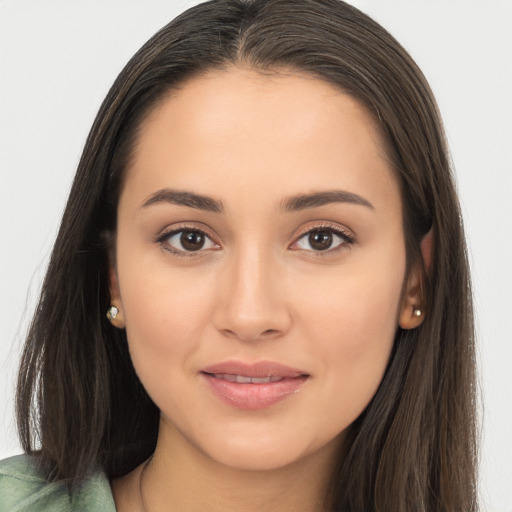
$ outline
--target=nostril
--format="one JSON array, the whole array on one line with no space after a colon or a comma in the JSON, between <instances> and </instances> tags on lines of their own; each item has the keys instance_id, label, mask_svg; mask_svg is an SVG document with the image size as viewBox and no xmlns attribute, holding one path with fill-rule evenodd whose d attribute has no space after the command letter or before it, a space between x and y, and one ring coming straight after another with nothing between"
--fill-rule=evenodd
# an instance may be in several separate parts
<instances>
[{"instance_id":1,"label":"nostril","mask_svg":"<svg viewBox=\"0 0 512 512\"><path fill-rule=\"evenodd\" d=\"M279 331L275 329L270 329L263 331L260 336L263 337L274 335L278 333Z\"/></svg>"},{"instance_id":2,"label":"nostril","mask_svg":"<svg viewBox=\"0 0 512 512\"><path fill-rule=\"evenodd\" d=\"M281 334L281 331L277 329L268 329L258 333L256 332L252 333L246 332L243 333L228 329L222 329L220 332L227 337L240 339L244 341L255 341L259 339L269 338L276 337Z\"/></svg>"},{"instance_id":3,"label":"nostril","mask_svg":"<svg viewBox=\"0 0 512 512\"><path fill-rule=\"evenodd\" d=\"M236 335L234 331L227 329L222 329L221 331L223 335L227 336L228 337L236 337Z\"/></svg>"}]
</instances>

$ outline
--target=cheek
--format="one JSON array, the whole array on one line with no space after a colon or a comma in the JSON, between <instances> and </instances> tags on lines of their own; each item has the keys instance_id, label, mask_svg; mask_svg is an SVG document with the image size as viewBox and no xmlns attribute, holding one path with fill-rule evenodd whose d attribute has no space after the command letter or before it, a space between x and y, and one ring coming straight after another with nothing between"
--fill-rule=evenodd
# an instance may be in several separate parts
<instances>
[{"instance_id":1,"label":"cheek","mask_svg":"<svg viewBox=\"0 0 512 512\"><path fill-rule=\"evenodd\" d=\"M161 376L172 376L172 368L179 363L183 366L199 347L199 341L207 319L212 316L211 307L212 301L209 295L209 286L204 279L191 278L186 272L162 264L166 257L157 250L150 257L133 253L117 262L122 302L126 320L126 329L131 356L139 377L150 389L152 381L166 382Z\"/></svg>"},{"instance_id":2,"label":"cheek","mask_svg":"<svg viewBox=\"0 0 512 512\"><path fill-rule=\"evenodd\" d=\"M342 340L355 350L377 338L387 338L396 331L403 277L404 271L370 271L366 268L362 272L355 268L347 268L338 273L332 273L323 278L307 285L308 291L301 294L303 311L310 311L310 315L300 315L309 322L305 328L317 329L331 332L333 336L324 337L326 343L333 339Z\"/></svg>"},{"instance_id":3,"label":"cheek","mask_svg":"<svg viewBox=\"0 0 512 512\"><path fill-rule=\"evenodd\" d=\"M403 276L405 265L405 260L395 273L378 270L359 272L354 268L340 276L338 280L331 279L328 288L317 282L318 288L303 295L304 299L302 306L308 313L309 321L303 327L309 339L315 340L315 351L321 355L320 361L323 366L319 369L319 374L325 376L325 385L330 390L326 397L326 402L342 404L339 413L347 416L352 420L356 418L369 402L375 393L383 377L391 351L397 327L397 320Z\"/></svg>"}]
</instances>

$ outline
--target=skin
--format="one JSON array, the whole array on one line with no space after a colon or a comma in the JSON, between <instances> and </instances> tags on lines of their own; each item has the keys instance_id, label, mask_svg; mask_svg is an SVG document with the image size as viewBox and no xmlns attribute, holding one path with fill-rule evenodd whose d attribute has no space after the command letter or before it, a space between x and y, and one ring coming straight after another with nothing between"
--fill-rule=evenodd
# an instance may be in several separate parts
<instances>
[{"instance_id":1,"label":"skin","mask_svg":"<svg viewBox=\"0 0 512 512\"><path fill-rule=\"evenodd\" d=\"M384 374L397 327L414 328L422 321L412 311L420 302L419 272L414 269L407 278L400 191L372 118L354 99L319 79L287 73L265 75L250 69L233 68L194 79L172 93L145 119L120 198L115 256L111 270L111 301L121 310L113 324L126 329L133 363L144 386L162 413L157 449L144 474L142 485L145 510L209 510L322 511L323 495L346 428L360 415L375 393ZM239 409L219 400L201 378L201 368L226 360L278 362L306 372L310 376L300 390L276 404L259 410ZM282 205L290 197L335 189L357 194L372 206L340 201L295 211L284 211ZM205 195L223 203L222 214L163 201L143 206L154 194L165 188ZM139 491L140 467L112 484L118 511L143 510ZM185 228L203 230L209 238L203 250L180 255L179 235L162 240L162 234ZM337 230L353 237L351 244L337 234L330 249L315 252L306 233L314 229Z\"/></svg>"}]
</instances>

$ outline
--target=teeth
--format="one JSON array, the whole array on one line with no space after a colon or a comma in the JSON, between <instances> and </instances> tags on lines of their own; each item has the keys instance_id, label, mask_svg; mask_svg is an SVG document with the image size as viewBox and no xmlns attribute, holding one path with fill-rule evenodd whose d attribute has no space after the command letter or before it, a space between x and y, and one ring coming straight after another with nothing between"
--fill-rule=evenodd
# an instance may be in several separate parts
<instances>
[{"instance_id":1,"label":"teeth","mask_svg":"<svg viewBox=\"0 0 512 512\"><path fill-rule=\"evenodd\" d=\"M255 377L251 377L239 375L225 374L214 374L215 378L226 380L230 382L243 383L263 384L267 383L278 382L284 378L279 376Z\"/></svg>"},{"instance_id":2,"label":"teeth","mask_svg":"<svg viewBox=\"0 0 512 512\"><path fill-rule=\"evenodd\" d=\"M281 378L283 377L275 376L269 376L267 377L255 378L251 378L251 382L254 383L264 383L277 382L283 379Z\"/></svg>"}]
</instances>

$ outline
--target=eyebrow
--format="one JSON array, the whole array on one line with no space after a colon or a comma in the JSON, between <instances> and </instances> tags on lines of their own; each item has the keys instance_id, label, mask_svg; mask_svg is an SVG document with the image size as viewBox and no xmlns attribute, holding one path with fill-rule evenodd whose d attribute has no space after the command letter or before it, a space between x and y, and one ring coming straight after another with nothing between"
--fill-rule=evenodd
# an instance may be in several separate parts
<instances>
[{"instance_id":1,"label":"eyebrow","mask_svg":"<svg viewBox=\"0 0 512 512\"><path fill-rule=\"evenodd\" d=\"M367 207L373 210L374 206L366 199L354 193L341 190L330 190L295 196L287 199L283 201L281 207L284 212L289 212L298 211L334 203L347 203L359 205Z\"/></svg>"},{"instance_id":2,"label":"eyebrow","mask_svg":"<svg viewBox=\"0 0 512 512\"><path fill-rule=\"evenodd\" d=\"M170 189L162 189L151 195L142 205L141 210L155 204L168 203L216 213L222 213L224 210L222 202L209 197L189 192Z\"/></svg>"},{"instance_id":3,"label":"eyebrow","mask_svg":"<svg viewBox=\"0 0 512 512\"><path fill-rule=\"evenodd\" d=\"M354 193L340 190L331 190L307 194L303 194L285 199L281 204L282 211L287 212L299 211L334 203L347 203L359 205L374 209L373 205L366 199ZM223 213L224 209L222 202L214 199L210 197L186 191L182 191L170 189L162 189L151 195L143 204L141 210L155 204L168 203L216 213Z\"/></svg>"}]
</instances>

